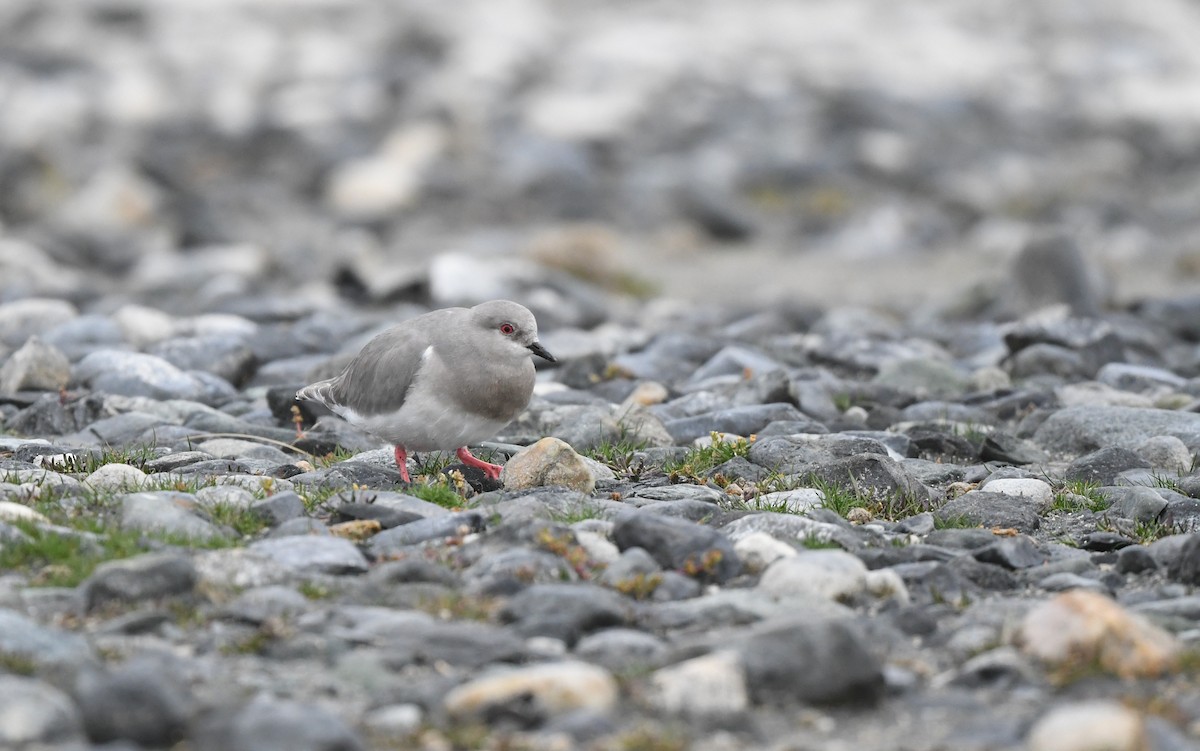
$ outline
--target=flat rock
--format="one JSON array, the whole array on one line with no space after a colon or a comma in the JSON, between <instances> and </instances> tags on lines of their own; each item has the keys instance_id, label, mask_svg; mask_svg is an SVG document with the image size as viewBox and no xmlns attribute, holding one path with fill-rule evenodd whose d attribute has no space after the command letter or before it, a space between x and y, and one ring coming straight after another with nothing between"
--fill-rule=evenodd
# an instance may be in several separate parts
<instances>
[{"instance_id":1,"label":"flat rock","mask_svg":"<svg viewBox=\"0 0 1200 751\"><path fill-rule=\"evenodd\" d=\"M1034 435L1034 442L1054 452L1081 455L1105 447L1122 447L1134 450L1150 437L1168 435L1177 437L1194 453L1200 451L1200 414L1171 410L1109 406L1078 406L1058 410L1040 425Z\"/></svg>"},{"instance_id":2,"label":"flat rock","mask_svg":"<svg viewBox=\"0 0 1200 751\"><path fill-rule=\"evenodd\" d=\"M288 536L257 541L247 547L250 552L264 556L288 569L305 573L348 574L364 573L368 567L368 561L352 542L338 537L304 536Z\"/></svg>"},{"instance_id":3,"label":"flat rock","mask_svg":"<svg viewBox=\"0 0 1200 751\"><path fill-rule=\"evenodd\" d=\"M80 586L86 607L90 610L114 602L128 604L144 600L184 594L192 591L198 579L196 571L190 559L185 556L169 553L153 553L122 560L109 561L98 566L94 573Z\"/></svg>"},{"instance_id":4,"label":"flat rock","mask_svg":"<svg viewBox=\"0 0 1200 751\"><path fill-rule=\"evenodd\" d=\"M680 570L689 575L722 582L736 575L741 570L741 564L731 541L726 535L712 528L682 519L642 513L627 513L618 517L614 523L613 540L622 550L632 547L644 548L665 568Z\"/></svg>"},{"instance_id":5,"label":"flat rock","mask_svg":"<svg viewBox=\"0 0 1200 751\"><path fill-rule=\"evenodd\" d=\"M44 744L64 744L82 740L82 724L78 710L71 698L56 688L42 681L16 675L0 675L0 727L0 746L15 749L38 746Z\"/></svg>"},{"instance_id":6,"label":"flat rock","mask_svg":"<svg viewBox=\"0 0 1200 751\"><path fill-rule=\"evenodd\" d=\"M453 689L445 696L443 704L446 712L453 717L480 716L495 708L499 708L520 699L524 710L542 719L580 710L607 712L615 707L618 699L618 687L614 678L603 668L583 662L566 661L535 665L490 673L472 679Z\"/></svg>"}]
</instances>

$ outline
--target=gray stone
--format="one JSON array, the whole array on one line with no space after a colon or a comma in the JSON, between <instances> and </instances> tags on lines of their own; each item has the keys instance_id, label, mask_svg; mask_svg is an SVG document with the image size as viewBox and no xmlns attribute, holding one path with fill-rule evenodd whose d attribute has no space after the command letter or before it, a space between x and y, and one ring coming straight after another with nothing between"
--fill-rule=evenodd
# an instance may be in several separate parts
<instances>
[{"instance_id":1,"label":"gray stone","mask_svg":"<svg viewBox=\"0 0 1200 751\"><path fill-rule=\"evenodd\" d=\"M37 747L41 744L57 744L82 740L81 723L78 710L69 697L57 689L41 681L30 678L6 674L0 676L0 747L15 749Z\"/></svg>"},{"instance_id":2,"label":"gray stone","mask_svg":"<svg viewBox=\"0 0 1200 751\"><path fill-rule=\"evenodd\" d=\"M1075 480L1107 486L1114 484L1118 475L1130 469L1151 467L1150 463L1140 457L1132 449L1116 446L1111 446L1096 450L1078 458L1069 464L1065 473L1066 479Z\"/></svg>"},{"instance_id":3,"label":"gray stone","mask_svg":"<svg viewBox=\"0 0 1200 751\"><path fill-rule=\"evenodd\" d=\"M258 698L243 706L231 707L215 713L200 724L191 740L196 751L361 751L364 747L357 735L337 717L319 706L297 702Z\"/></svg>"},{"instance_id":4,"label":"gray stone","mask_svg":"<svg viewBox=\"0 0 1200 751\"><path fill-rule=\"evenodd\" d=\"M1190 498L1170 500L1159 516L1159 521L1166 527L1177 533L1194 532L1200 532L1200 500Z\"/></svg>"},{"instance_id":5,"label":"gray stone","mask_svg":"<svg viewBox=\"0 0 1200 751\"><path fill-rule=\"evenodd\" d=\"M818 480L875 497L891 498L901 498L907 501L925 502L930 494L917 479L908 474L900 464L889 457L876 454L862 454L814 464L811 469L812 476Z\"/></svg>"},{"instance_id":6,"label":"gray stone","mask_svg":"<svg viewBox=\"0 0 1200 751\"><path fill-rule=\"evenodd\" d=\"M209 388L195 376L180 370L163 359L147 354L114 350L99 350L89 354L76 364L73 375L74 379L99 392L130 396L145 396L157 399L181 399L203 402L208 401Z\"/></svg>"},{"instance_id":7,"label":"gray stone","mask_svg":"<svg viewBox=\"0 0 1200 751\"><path fill-rule=\"evenodd\" d=\"M272 526L276 526L290 520L304 516L306 512L304 502L295 492L285 491L255 502L250 507L251 511Z\"/></svg>"},{"instance_id":8,"label":"gray stone","mask_svg":"<svg viewBox=\"0 0 1200 751\"><path fill-rule=\"evenodd\" d=\"M1119 390L1128 391L1143 392L1166 389L1181 390L1184 386L1187 380L1163 368L1120 362L1112 362L1103 366L1096 374L1096 380Z\"/></svg>"},{"instance_id":9,"label":"gray stone","mask_svg":"<svg viewBox=\"0 0 1200 751\"><path fill-rule=\"evenodd\" d=\"M765 533L777 539L787 541L825 543L833 541L848 549L858 548L861 544L852 530L835 524L797 515L775 512L758 512L739 518L721 527L721 531L735 542L755 533Z\"/></svg>"},{"instance_id":10,"label":"gray stone","mask_svg":"<svg viewBox=\"0 0 1200 751\"><path fill-rule=\"evenodd\" d=\"M127 559L111 561L101 564L81 586L82 595L87 609L91 610L111 602L134 603L143 600L186 594L192 591L197 581L197 573L191 561L187 557L171 553L151 553Z\"/></svg>"},{"instance_id":11,"label":"gray stone","mask_svg":"<svg viewBox=\"0 0 1200 751\"><path fill-rule=\"evenodd\" d=\"M709 434L714 431L746 436L756 433L770 423L777 421L793 421L805 419L805 415L789 403L774 403L732 408L715 412L678 419L665 421L664 425L674 440L679 443L686 443Z\"/></svg>"},{"instance_id":12,"label":"gray stone","mask_svg":"<svg viewBox=\"0 0 1200 751\"><path fill-rule=\"evenodd\" d=\"M1111 503L1104 513L1108 516L1142 522L1155 521L1167 506L1167 502L1154 488L1135 486L1133 487L1105 487L1100 489L1101 494Z\"/></svg>"},{"instance_id":13,"label":"gray stone","mask_svg":"<svg viewBox=\"0 0 1200 751\"><path fill-rule=\"evenodd\" d=\"M1141 545L1132 545L1122 549L1118 552L1115 568L1121 574L1136 574L1153 571L1158 568L1158 564L1154 557L1147 548Z\"/></svg>"},{"instance_id":14,"label":"gray stone","mask_svg":"<svg viewBox=\"0 0 1200 751\"><path fill-rule=\"evenodd\" d=\"M0 394L10 394L20 391L57 391L67 386L70 378L70 364L66 356L56 348L34 336L0 365Z\"/></svg>"},{"instance_id":15,"label":"gray stone","mask_svg":"<svg viewBox=\"0 0 1200 751\"><path fill-rule=\"evenodd\" d=\"M1167 567L1168 576L1173 580L1189 586L1200 585L1200 533L1191 535L1182 545L1177 555L1170 561Z\"/></svg>"},{"instance_id":16,"label":"gray stone","mask_svg":"<svg viewBox=\"0 0 1200 751\"><path fill-rule=\"evenodd\" d=\"M1180 438L1192 453L1200 451L1200 413L1158 409L1111 406L1078 406L1058 410L1044 421L1035 432L1034 441L1048 450L1058 453L1081 455L1104 447L1117 446L1134 449L1150 437L1161 435L1170 435Z\"/></svg>"},{"instance_id":17,"label":"gray stone","mask_svg":"<svg viewBox=\"0 0 1200 751\"><path fill-rule=\"evenodd\" d=\"M147 353L161 358L183 371L201 371L213 374L235 386L245 385L257 367L257 358L252 349L238 339L222 335L207 335L207 336L176 338L162 341L148 349Z\"/></svg>"},{"instance_id":18,"label":"gray stone","mask_svg":"<svg viewBox=\"0 0 1200 751\"><path fill-rule=\"evenodd\" d=\"M227 618L257 625L272 619L289 619L309 609L309 600L294 589L285 586L269 585L250 589L243 592L222 608L222 615Z\"/></svg>"},{"instance_id":19,"label":"gray stone","mask_svg":"<svg viewBox=\"0 0 1200 751\"><path fill-rule=\"evenodd\" d=\"M607 628L626 625L632 619L629 602L612 591L588 584L538 584L528 588L509 599L498 615L503 622L512 623L517 632L524 636L547 636L561 640L570 646L575 644L583 635Z\"/></svg>"},{"instance_id":20,"label":"gray stone","mask_svg":"<svg viewBox=\"0 0 1200 751\"><path fill-rule=\"evenodd\" d=\"M0 345L12 348L19 347L34 335L41 335L77 317L78 313L73 305L63 300L33 297L0 304Z\"/></svg>"},{"instance_id":21,"label":"gray stone","mask_svg":"<svg viewBox=\"0 0 1200 751\"><path fill-rule=\"evenodd\" d=\"M464 574L469 592L492 595L497 594L512 594L531 584L556 582L578 578L576 572L562 557L543 551L516 547L486 555L467 569Z\"/></svg>"},{"instance_id":22,"label":"gray stone","mask_svg":"<svg viewBox=\"0 0 1200 751\"><path fill-rule=\"evenodd\" d=\"M659 572L661 568L657 561L646 551L639 547L631 547L623 551L618 559L608 565L599 577L599 582L607 586L615 587L624 582L628 582L640 576L644 578Z\"/></svg>"},{"instance_id":23,"label":"gray stone","mask_svg":"<svg viewBox=\"0 0 1200 751\"><path fill-rule=\"evenodd\" d=\"M825 620L804 616L767 622L752 629L748 635L740 639L737 647L751 697L756 703L787 705L791 701L826 703L832 702L871 703L883 693L884 681L881 663L871 652L861 631L846 619Z\"/></svg>"},{"instance_id":24,"label":"gray stone","mask_svg":"<svg viewBox=\"0 0 1200 751\"><path fill-rule=\"evenodd\" d=\"M286 536L257 541L248 546L249 551L266 557L287 568L301 573L347 574L364 573L368 567L367 560L355 545L347 539L330 536Z\"/></svg>"},{"instance_id":25,"label":"gray stone","mask_svg":"<svg viewBox=\"0 0 1200 751\"><path fill-rule=\"evenodd\" d=\"M1040 518L1035 507L1029 499L984 491L971 491L948 502L934 512L936 518L941 521L951 523L1000 528L1010 528L1029 534L1040 527Z\"/></svg>"},{"instance_id":26,"label":"gray stone","mask_svg":"<svg viewBox=\"0 0 1200 751\"><path fill-rule=\"evenodd\" d=\"M77 680L74 691L88 736L95 742L126 740L148 747L163 747L172 745L184 737L191 716L190 701L182 688L163 667L159 660L135 658L113 669L84 671Z\"/></svg>"},{"instance_id":27,"label":"gray stone","mask_svg":"<svg viewBox=\"0 0 1200 751\"><path fill-rule=\"evenodd\" d=\"M730 538L712 528L681 519L650 514L631 512L618 516L614 523L613 541L623 550L633 547L645 548L664 568L681 570L689 575L720 582L725 581L741 572L741 565Z\"/></svg>"},{"instance_id":28,"label":"gray stone","mask_svg":"<svg viewBox=\"0 0 1200 751\"><path fill-rule=\"evenodd\" d=\"M38 670L54 670L61 668L76 670L92 661L92 654L87 642L82 636L39 623L13 610L0 608L0 655L27 660Z\"/></svg>"},{"instance_id":29,"label":"gray stone","mask_svg":"<svg viewBox=\"0 0 1200 751\"><path fill-rule=\"evenodd\" d=\"M393 669L399 670L411 665L428 665L445 662L451 665L472 668L499 662L520 662L531 656L524 640L511 630L486 623L467 621L444 621L421 612L369 607L350 606L340 609L332 623L341 636L351 642L373 645L382 651L382 660Z\"/></svg>"},{"instance_id":30,"label":"gray stone","mask_svg":"<svg viewBox=\"0 0 1200 751\"><path fill-rule=\"evenodd\" d=\"M670 653L668 646L662 639L642 631L623 628L610 628L583 636L574 647L574 654L579 658L601 666L615 673L657 668L666 662Z\"/></svg>"},{"instance_id":31,"label":"gray stone","mask_svg":"<svg viewBox=\"0 0 1200 751\"><path fill-rule=\"evenodd\" d=\"M380 556L391 550L435 539L458 537L483 530L485 523L482 514L476 511L468 511L427 518L384 531L372 537L368 544L370 552L376 556Z\"/></svg>"},{"instance_id":32,"label":"gray stone","mask_svg":"<svg viewBox=\"0 0 1200 751\"><path fill-rule=\"evenodd\" d=\"M120 524L122 528L175 536L195 540L208 540L225 536L218 527L198 515L199 510L195 497L189 494L170 491L157 491L129 494L121 497Z\"/></svg>"},{"instance_id":33,"label":"gray stone","mask_svg":"<svg viewBox=\"0 0 1200 751\"><path fill-rule=\"evenodd\" d=\"M975 550L972 554L978 561L998 565L1010 570L1030 568L1045 563L1047 559L1046 553L1026 534L1013 537L999 537L989 545Z\"/></svg>"}]
</instances>

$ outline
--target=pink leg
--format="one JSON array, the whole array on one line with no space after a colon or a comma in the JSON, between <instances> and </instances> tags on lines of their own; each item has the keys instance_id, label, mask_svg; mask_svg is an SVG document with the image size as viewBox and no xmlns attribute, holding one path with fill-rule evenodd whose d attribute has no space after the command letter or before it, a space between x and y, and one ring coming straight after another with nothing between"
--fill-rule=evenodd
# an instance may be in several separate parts
<instances>
[{"instance_id":1,"label":"pink leg","mask_svg":"<svg viewBox=\"0 0 1200 751\"><path fill-rule=\"evenodd\" d=\"M407 484L411 482L407 467L407 456L405 448L399 445L395 445L395 460L403 481Z\"/></svg>"},{"instance_id":2,"label":"pink leg","mask_svg":"<svg viewBox=\"0 0 1200 751\"><path fill-rule=\"evenodd\" d=\"M467 447L460 447L456 452L459 459L465 464L483 470L486 476L492 479L498 479L501 471L504 467L483 461L473 456L469 451Z\"/></svg>"}]
</instances>

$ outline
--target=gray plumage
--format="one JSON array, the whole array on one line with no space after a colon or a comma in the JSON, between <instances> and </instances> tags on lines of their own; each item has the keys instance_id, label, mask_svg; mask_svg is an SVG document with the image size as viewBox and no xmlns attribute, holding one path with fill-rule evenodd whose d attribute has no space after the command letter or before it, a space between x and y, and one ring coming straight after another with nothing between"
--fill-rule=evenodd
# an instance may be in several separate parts
<instances>
[{"instance_id":1,"label":"gray plumage","mask_svg":"<svg viewBox=\"0 0 1200 751\"><path fill-rule=\"evenodd\" d=\"M403 449L422 451L458 448L493 436L528 405L536 374L531 355L554 359L537 341L537 324L532 313L517 303L498 299L468 308L439 309L400 323L373 338L337 377L309 385L297 392L296 399L318 401L349 422Z\"/></svg>"}]
</instances>

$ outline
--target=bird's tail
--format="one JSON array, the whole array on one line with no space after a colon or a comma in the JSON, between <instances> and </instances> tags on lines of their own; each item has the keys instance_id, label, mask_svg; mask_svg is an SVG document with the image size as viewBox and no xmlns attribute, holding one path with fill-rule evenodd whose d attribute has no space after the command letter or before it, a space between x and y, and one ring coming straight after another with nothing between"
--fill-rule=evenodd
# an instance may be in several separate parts
<instances>
[{"instance_id":1,"label":"bird's tail","mask_svg":"<svg viewBox=\"0 0 1200 751\"><path fill-rule=\"evenodd\" d=\"M296 392L295 397L296 401L314 401L322 404L327 407L332 409L333 402L330 397L330 391L336 379L328 379L308 385L302 388Z\"/></svg>"}]
</instances>

